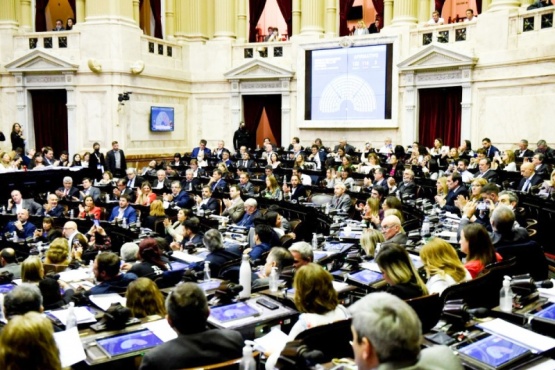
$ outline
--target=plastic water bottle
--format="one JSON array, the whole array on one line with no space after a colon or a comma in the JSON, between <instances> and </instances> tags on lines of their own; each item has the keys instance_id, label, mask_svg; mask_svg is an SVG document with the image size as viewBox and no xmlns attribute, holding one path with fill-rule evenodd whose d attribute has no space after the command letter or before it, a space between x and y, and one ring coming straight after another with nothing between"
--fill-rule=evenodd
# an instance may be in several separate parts
<instances>
[{"instance_id":1,"label":"plastic water bottle","mask_svg":"<svg viewBox=\"0 0 555 370\"><path fill-rule=\"evenodd\" d=\"M210 266L209 268L210 261L205 261L204 264L204 281L210 281L211 279L210 270Z\"/></svg>"},{"instance_id":2,"label":"plastic water bottle","mask_svg":"<svg viewBox=\"0 0 555 370\"><path fill-rule=\"evenodd\" d=\"M430 222L428 216L426 216L423 221L421 231L421 235L424 242L426 239L430 234Z\"/></svg>"},{"instance_id":3,"label":"plastic water bottle","mask_svg":"<svg viewBox=\"0 0 555 370\"><path fill-rule=\"evenodd\" d=\"M74 217L74 210L72 210L74 209L70 210L69 215L72 220Z\"/></svg>"},{"instance_id":4,"label":"plastic water bottle","mask_svg":"<svg viewBox=\"0 0 555 370\"><path fill-rule=\"evenodd\" d=\"M330 211L330 203L327 203L325 206L325 214L328 215L329 215Z\"/></svg>"},{"instance_id":5,"label":"plastic water bottle","mask_svg":"<svg viewBox=\"0 0 555 370\"><path fill-rule=\"evenodd\" d=\"M511 278L508 276L504 276L503 286L500 292L500 298L499 305L501 310L505 312L512 312L513 304L513 293L510 284Z\"/></svg>"},{"instance_id":6,"label":"plastic water bottle","mask_svg":"<svg viewBox=\"0 0 555 370\"><path fill-rule=\"evenodd\" d=\"M319 245L318 242L318 238L316 234L317 233L313 233L312 244L312 248L313 250L317 250Z\"/></svg>"},{"instance_id":7,"label":"plastic water bottle","mask_svg":"<svg viewBox=\"0 0 555 370\"><path fill-rule=\"evenodd\" d=\"M378 255L378 254L381 249L381 243L377 243L375 249L374 253L374 257Z\"/></svg>"},{"instance_id":8,"label":"plastic water bottle","mask_svg":"<svg viewBox=\"0 0 555 370\"><path fill-rule=\"evenodd\" d=\"M256 370L256 363L253 357L253 353L252 348L249 344L245 344L245 346L243 349L243 356L240 363L239 369L242 370Z\"/></svg>"},{"instance_id":9,"label":"plastic water bottle","mask_svg":"<svg viewBox=\"0 0 555 370\"><path fill-rule=\"evenodd\" d=\"M271 292L277 292L278 290L278 278L277 267L272 267L272 269L269 278L269 288Z\"/></svg>"},{"instance_id":10,"label":"plastic water bottle","mask_svg":"<svg viewBox=\"0 0 555 370\"><path fill-rule=\"evenodd\" d=\"M122 221L121 227L123 228L127 228L127 221L125 217L124 218L123 216Z\"/></svg>"},{"instance_id":11,"label":"plastic water bottle","mask_svg":"<svg viewBox=\"0 0 555 370\"><path fill-rule=\"evenodd\" d=\"M239 295L240 298L249 298L251 293L251 286L252 272L248 254L244 254L242 257L242 261L241 263L240 270L239 283L243 288Z\"/></svg>"},{"instance_id":12,"label":"plastic water bottle","mask_svg":"<svg viewBox=\"0 0 555 370\"><path fill-rule=\"evenodd\" d=\"M74 302L70 302L69 305L66 321L65 326L67 331L68 330L77 326L77 318L75 313L75 309Z\"/></svg>"},{"instance_id":13,"label":"plastic water bottle","mask_svg":"<svg viewBox=\"0 0 555 370\"><path fill-rule=\"evenodd\" d=\"M107 192L105 195L105 202L108 203L110 202L110 196Z\"/></svg>"}]
</instances>

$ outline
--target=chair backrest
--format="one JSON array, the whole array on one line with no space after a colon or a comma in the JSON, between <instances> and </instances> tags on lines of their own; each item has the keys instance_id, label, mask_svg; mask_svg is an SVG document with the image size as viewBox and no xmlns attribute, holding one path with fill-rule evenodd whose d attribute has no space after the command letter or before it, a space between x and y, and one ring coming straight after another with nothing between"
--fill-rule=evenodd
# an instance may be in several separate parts
<instances>
[{"instance_id":1,"label":"chair backrest","mask_svg":"<svg viewBox=\"0 0 555 370\"><path fill-rule=\"evenodd\" d=\"M185 270L171 270L167 271L164 271L163 274L158 277L154 280L159 289L163 289L177 285L183 277Z\"/></svg>"},{"instance_id":2,"label":"chair backrest","mask_svg":"<svg viewBox=\"0 0 555 370\"><path fill-rule=\"evenodd\" d=\"M242 358L237 358L235 359L229 360L213 364L206 365L204 366L191 368L181 369L182 370L209 370L213 369L226 370L235 370L240 368L240 363ZM254 350L253 357L258 365L260 353Z\"/></svg>"},{"instance_id":3,"label":"chair backrest","mask_svg":"<svg viewBox=\"0 0 555 370\"><path fill-rule=\"evenodd\" d=\"M500 284L492 278L491 271L488 270L481 275L469 281L460 283L449 287L442 292L441 297L443 304L448 300L463 299L470 308L475 308L479 307L492 308L498 305L499 301L499 292L501 288Z\"/></svg>"},{"instance_id":4,"label":"chair backrest","mask_svg":"<svg viewBox=\"0 0 555 370\"><path fill-rule=\"evenodd\" d=\"M235 283L239 283L239 271L241 262L241 258L231 260L225 263L221 266L219 271L218 278L224 280L229 281Z\"/></svg>"},{"instance_id":5,"label":"chair backrest","mask_svg":"<svg viewBox=\"0 0 555 370\"><path fill-rule=\"evenodd\" d=\"M323 362L328 362L335 358L354 358L353 349L349 342L352 340L351 323L351 319L337 321L331 324L314 327L304 331L298 334L295 340L301 340L303 344L307 346L309 350L320 350L324 355Z\"/></svg>"},{"instance_id":6,"label":"chair backrest","mask_svg":"<svg viewBox=\"0 0 555 370\"><path fill-rule=\"evenodd\" d=\"M536 242L530 239L530 241L523 243L504 246L496 248L497 252L502 255L504 259L507 258L516 257L516 261L515 274L524 274L529 273L533 279L537 281L546 280L548 277L548 264L542 247Z\"/></svg>"},{"instance_id":7,"label":"chair backrest","mask_svg":"<svg viewBox=\"0 0 555 370\"><path fill-rule=\"evenodd\" d=\"M443 306L443 302L438 293L425 296L411 299L404 301L412 307L419 317L422 324L422 332L426 333L436 325L440 318Z\"/></svg>"},{"instance_id":8,"label":"chair backrest","mask_svg":"<svg viewBox=\"0 0 555 370\"><path fill-rule=\"evenodd\" d=\"M294 239L289 235L286 234L286 235L281 236L280 239L281 246L288 249L293 243Z\"/></svg>"},{"instance_id":9,"label":"chair backrest","mask_svg":"<svg viewBox=\"0 0 555 370\"><path fill-rule=\"evenodd\" d=\"M43 266L45 275L46 274L53 272L51 273L57 273L62 272L68 269L68 267L67 265L55 264L50 264L44 263Z\"/></svg>"}]
</instances>

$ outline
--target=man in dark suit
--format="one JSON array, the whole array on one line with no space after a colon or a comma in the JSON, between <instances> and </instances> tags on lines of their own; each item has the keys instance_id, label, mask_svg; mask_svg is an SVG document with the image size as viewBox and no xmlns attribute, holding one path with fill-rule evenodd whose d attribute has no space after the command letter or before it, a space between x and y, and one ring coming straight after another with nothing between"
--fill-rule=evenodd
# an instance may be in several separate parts
<instances>
[{"instance_id":1,"label":"man in dark suit","mask_svg":"<svg viewBox=\"0 0 555 370\"><path fill-rule=\"evenodd\" d=\"M156 172L156 174L157 178L153 181L152 189L163 189L167 190L171 188L171 180L167 179L165 170L161 169Z\"/></svg>"},{"instance_id":2,"label":"man in dark suit","mask_svg":"<svg viewBox=\"0 0 555 370\"><path fill-rule=\"evenodd\" d=\"M289 195L291 200L299 201L299 198L306 198L307 196L306 188L300 183L300 179L298 175L292 175L291 178L291 186L286 185L288 184L283 184L283 191L286 196Z\"/></svg>"},{"instance_id":3,"label":"man in dark suit","mask_svg":"<svg viewBox=\"0 0 555 370\"><path fill-rule=\"evenodd\" d=\"M447 185L449 189L447 196L443 199L438 195L434 198L441 208L449 212L461 215L458 207L456 207L455 202L460 194L461 195L468 199L468 190L463 183L461 175L456 172L447 177Z\"/></svg>"},{"instance_id":4,"label":"man in dark suit","mask_svg":"<svg viewBox=\"0 0 555 370\"><path fill-rule=\"evenodd\" d=\"M220 213L220 207L219 203L216 199L211 197L212 193L210 186L205 185L202 189L202 197L196 195L194 199L198 208L202 210L210 210L214 212L214 214L219 215Z\"/></svg>"},{"instance_id":5,"label":"man in dark suit","mask_svg":"<svg viewBox=\"0 0 555 370\"><path fill-rule=\"evenodd\" d=\"M73 179L66 175L63 179L63 187L58 188L55 192L59 199L70 201L78 201L80 196L78 188L73 187Z\"/></svg>"},{"instance_id":6,"label":"man in dark suit","mask_svg":"<svg viewBox=\"0 0 555 370\"><path fill-rule=\"evenodd\" d=\"M127 168L125 155L123 151L119 149L119 143L116 141L112 141L112 150L109 151L106 156L106 163L107 169L112 173L114 177L123 177Z\"/></svg>"},{"instance_id":7,"label":"man in dark suit","mask_svg":"<svg viewBox=\"0 0 555 370\"><path fill-rule=\"evenodd\" d=\"M325 151L319 149L318 145L314 144L311 147L311 151L309 156L308 156L307 160L310 161L314 162L316 164L316 168L317 170L321 170L326 160L326 155L327 155Z\"/></svg>"},{"instance_id":8,"label":"man in dark suit","mask_svg":"<svg viewBox=\"0 0 555 370\"><path fill-rule=\"evenodd\" d=\"M29 215L29 211L23 208L17 211L17 221L10 221L6 226L3 233L10 232L15 233L19 239L26 239L33 236L36 229L36 226L30 222L28 222Z\"/></svg>"},{"instance_id":9,"label":"man in dark suit","mask_svg":"<svg viewBox=\"0 0 555 370\"><path fill-rule=\"evenodd\" d=\"M93 145L93 151L90 156L89 163L89 169L95 169L95 179L99 180L102 176L102 174L106 167L106 163L105 158L103 153L100 153L100 145L97 141Z\"/></svg>"},{"instance_id":10,"label":"man in dark suit","mask_svg":"<svg viewBox=\"0 0 555 370\"><path fill-rule=\"evenodd\" d=\"M190 206L192 202L187 192L183 190L179 181L173 181L171 184L171 193L163 195L163 201L173 202L177 207L181 208L185 208Z\"/></svg>"},{"instance_id":11,"label":"man in dark suit","mask_svg":"<svg viewBox=\"0 0 555 370\"><path fill-rule=\"evenodd\" d=\"M355 154L356 149L355 148L355 147L347 143L347 142L346 138L342 138L339 143L339 144L335 146L333 152L336 153L340 147L343 147L345 152L345 154L351 155Z\"/></svg>"},{"instance_id":12,"label":"man in dark suit","mask_svg":"<svg viewBox=\"0 0 555 370\"><path fill-rule=\"evenodd\" d=\"M182 183L182 189L189 192L194 191L196 190L197 186L201 183L199 179L194 177L192 169L187 169L186 172L185 179Z\"/></svg>"},{"instance_id":13,"label":"man in dark suit","mask_svg":"<svg viewBox=\"0 0 555 370\"><path fill-rule=\"evenodd\" d=\"M8 201L7 212L16 215L18 210L23 209L27 209L31 215L38 215L42 211L42 207L32 199L23 199L20 190L13 190L11 193L11 197Z\"/></svg>"},{"instance_id":14,"label":"man in dark suit","mask_svg":"<svg viewBox=\"0 0 555 370\"><path fill-rule=\"evenodd\" d=\"M336 183L334 187L334 195L330 202L330 210L336 210L344 213L348 212L351 207L351 199L349 195L345 193L346 189L345 184L341 183Z\"/></svg>"},{"instance_id":15,"label":"man in dark suit","mask_svg":"<svg viewBox=\"0 0 555 370\"><path fill-rule=\"evenodd\" d=\"M135 223L137 220L137 214L134 208L129 205L129 197L125 195L121 195L119 199L119 206L114 207L108 221L114 221L116 218L121 220L125 218L128 224Z\"/></svg>"},{"instance_id":16,"label":"man in dark suit","mask_svg":"<svg viewBox=\"0 0 555 370\"><path fill-rule=\"evenodd\" d=\"M50 194L47 199L47 203L43 206L41 215L47 217L62 217L63 215L64 208L60 205L58 203L59 200L57 195L55 194Z\"/></svg>"},{"instance_id":17,"label":"man in dark suit","mask_svg":"<svg viewBox=\"0 0 555 370\"><path fill-rule=\"evenodd\" d=\"M214 158L216 158L219 160L223 159L222 158L223 152L227 151L229 154L229 150L224 147L225 144L223 140L219 140L216 149L214 149L213 154L212 152Z\"/></svg>"},{"instance_id":18,"label":"man in dark suit","mask_svg":"<svg viewBox=\"0 0 555 370\"><path fill-rule=\"evenodd\" d=\"M516 158L527 158L531 157L535 154L532 150L528 149L528 144L529 146L528 140L524 139L523 139L518 143L519 149L515 150L515 154L514 152Z\"/></svg>"},{"instance_id":19,"label":"man in dark suit","mask_svg":"<svg viewBox=\"0 0 555 370\"><path fill-rule=\"evenodd\" d=\"M200 153L204 153L201 156L205 159L209 158L211 155L211 150L206 147L207 143L207 141L203 139L199 141L199 147L195 147L191 153L191 158L198 158Z\"/></svg>"},{"instance_id":20,"label":"man in dark suit","mask_svg":"<svg viewBox=\"0 0 555 370\"><path fill-rule=\"evenodd\" d=\"M479 172L476 174L475 179L478 178L483 178L487 180L489 182L496 182L498 177L498 175L495 171L491 169L491 162L490 158L484 158L479 160L478 164Z\"/></svg>"},{"instance_id":21,"label":"man in dark suit","mask_svg":"<svg viewBox=\"0 0 555 370\"><path fill-rule=\"evenodd\" d=\"M531 188L538 185L542 183L542 178L535 173L535 167L533 163L523 163L520 168L520 172L523 177L520 181L518 186L516 190L526 193L530 192Z\"/></svg>"},{"instance_id":22,"label":"man in dark suit","mask_svg":"<svg viewBox=\"0 0 555 370\"><path fill-rule=\"evenodd\" d=\"M250 158L250 154L247 152L243 152L241 160L237 161L236 166L238 167L245 167L246 169L255 168L256 166L256 162Z\"/></svg>"},{"instance_id":23,"label":"man in dark suit","mask_svg":"<svg viewBox=\"0 0 555 370\"><path fill-rule=\"evenodd\" d=\"M208 261L211 274L211 277L216 277L219 275L221 267L227 262L241 258L241 254L238 249L224 248L222 236L220 232L216 229L210 229L203 235L202 240L203 245L207 248L209 252L204 261L194 263L189 266L189 268L197 271L202 271L204 268L204 262Z\"/></svg>"},{"instance_id":24,"label":"man in dark suit","mask_svg":"<svg viewBox=\"0 0 555 370\"><path fill-rule=\"evenodd\" d=\"M535 173L541 178L545 180L548 180L550 175L548 165L544 163L545 155L541 153L535 153L532 158L532 163L535 167Z\"/></svg>"},{"instance_id":25,"label":"man in dark suit","mask_svg":"<svg viewBox=\"0 0 555 370\"><path fill-rule=\"evenodd\" d=\"M381 22L380 18L376 17L375 22L370 25L368 29L369 33L370 34L379 33L380 31L380 22Z\"/></svg>"},{"instance_id":26,"label":"man in dark suit","mask_svg":"<svg viewBox=\"0 0 555 370\"><path fill-rule=\"evenodd\" d=\"M127 176L126 185L127 187L133 189L142 187L141 186L141 185L145 180L141 177L137 175L137 172L135 168L127 168L126 171L126 178Z\"/></svg>"},{"instance_id":27,"label":"man in dark suit","mask_svg":"<svg viewBox=\"0 0 555 370\"><path fill-rule=\"evenodd\" d=\"M140 369L144 370L155 369L169 369L191 367L201 367L212 363L225 361L241 357L243 344L243 339L239 332L227 329L208 329L206 323L210 312L208 306L205 293L196 283L183 283L174 289L166 302L168 323L178 333L178 337L159 346L147 352L143 358Z\"/></svg>"},{"instance_id":28,"label":"man in dark suit","mask_svg":"<svg viewBox=\"0 0 555 370\"><path fill-rule=\"evenodd\" d=\"M127 182L125 179L119 179L116 184L116 186L113 190L113 194L110 196L110 200L119 200L120 196L124 195L128 197L131 203L134 203L136 199L136 194L134 189L129 188L126 186Z\"/></svg>"},{"instance_id":29,"label":"man in dark suit","mask_svg":"<svg viewBox=\"0 0 555 370\"><path fill-rule=\"evenodd\" d=\"M499 149L492 145L491 140L488 138L484 138L482 141L482 146L485 151L486 149L486 157L490 159L490 160L494 158L496 155L496 153L500 153Z\"/></svg>"},{"instance_id":30,"label":"man in dark suit","mask_svg":"<svg viewBox=\"0 0 555 370\"><path fill-rule=\"evenodd\" d=\"M259 213L257 206L257 201L253 198L249 198L244 202L245 212L241 220L238 221L236 225L249 228L254 226L254 220Z\"/></svg>"},{"instance_id":31,"label":"man in dark suit","mask_svg":"<svg viewBox=\"0 0 555 370\"><path fill-rule=\"evenodd\" d=\"M398 189L399 198L403 199L407 198L408 199L414 199L416 196L416 185L414 181L415 176L413 171L409 169L405 169L403 172L403 181L399 184Z\"/></svg>"},{"instance_id":32,"label":"man in dark suit","mask_svg":"<svg viewBox=\"0 0 555 370\"><path fill-rule=\"evenodd\" d=\"M100 197L101 194L100 189L97 188L92 186L92 182L91 179L87 178L83 178L82 183L83 189L84 190L80 192L80 201L83 201L86 196L91 196L93 199L95 203L99 201Z\"/></svg>"},{"instance_id":33,"label":"man in dark suit","mask_svg":"<svg viewBox=\"0 0 555 370\"><path fill-rule=\"evenodd\" d=\"M249 181L250 177L248 173L245 172L240 174L239 179L239 184L242 194L249 196L254 196L254 185Z\"/></svg>"},{"instance_id":34,"label":"man in dark suit","mask_svg":"<svg viewBox=\"0 0 555 370\"><path fill-rule=\"evenodd\" d=\"M209 182L208 185L210 186L211 190L213 193L218 192L222 193L227 191L227 185L226 181L222 178L223 172L219 169L215 169L213 172L212 177Z\"/></svg>"},{"instance_id":35,"label":"man in dark suit","mask_svg":"<svg viewBox=\"0 0 555 370\"><path fill-rule=\"evenodd\" d=\"M537 149L533 152L535 153L539 153L544 154L545 158L550 159L550 160L555 158L555 150L554 150L548 146L546 140L540 139L537 143Z\"/></svg>"}]
</instances>

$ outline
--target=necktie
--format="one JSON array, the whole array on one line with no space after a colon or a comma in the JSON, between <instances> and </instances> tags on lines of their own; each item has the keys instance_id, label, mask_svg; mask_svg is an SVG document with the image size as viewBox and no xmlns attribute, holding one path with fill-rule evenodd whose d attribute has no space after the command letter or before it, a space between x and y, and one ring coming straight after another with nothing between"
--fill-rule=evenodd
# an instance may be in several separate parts
<instances>
[{"instance_id":1,"label":"necktie","mask_svg":"<svg viewBox=\"0 0 555 370\"><path fill-rule=\"evenodd\" d=\"M68 189L65 189L64 192L64 196L67 196L68 194Z\"/></svg>"},{"instance_id":2,"label":"necktie","mask_svg":"<svg viewBox=\"0 0 555 370\"><path fill-rule=\"evenodd\" d=\"M530 179L528 178L525 182L525 183L522 189L523 192L528 192L530 187Z\"/></svg>"}]
</instances>

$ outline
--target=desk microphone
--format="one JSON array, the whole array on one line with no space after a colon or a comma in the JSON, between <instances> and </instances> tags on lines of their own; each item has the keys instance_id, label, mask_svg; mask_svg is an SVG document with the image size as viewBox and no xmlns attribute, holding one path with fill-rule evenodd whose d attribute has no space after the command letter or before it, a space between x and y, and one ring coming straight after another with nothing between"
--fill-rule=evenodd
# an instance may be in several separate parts
<instances>
[{"instance_id":1,"label":"desk microphone","mask_svg":"<svg viewBox=\"0 0 555 370\"><path fill-rule=\"evenodd\" d=\"M542 280L544 281L534 282L534 284L536 287L537 288L553 288L554 286L553 281L551 280Z\"/></svg>"}]
</instances>

